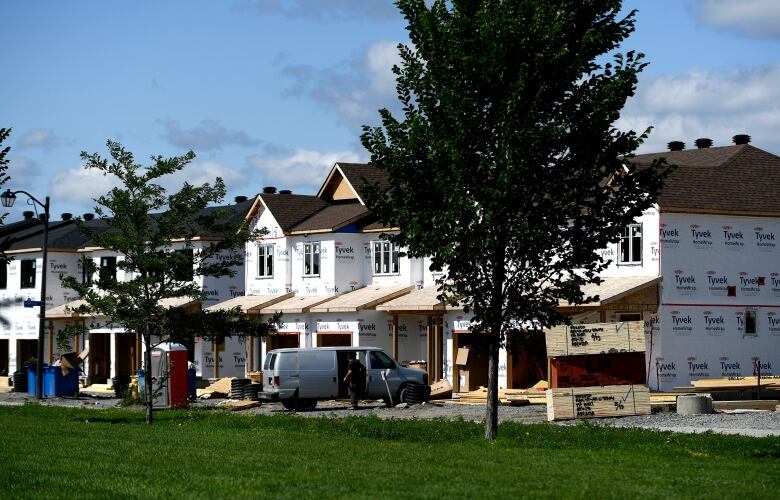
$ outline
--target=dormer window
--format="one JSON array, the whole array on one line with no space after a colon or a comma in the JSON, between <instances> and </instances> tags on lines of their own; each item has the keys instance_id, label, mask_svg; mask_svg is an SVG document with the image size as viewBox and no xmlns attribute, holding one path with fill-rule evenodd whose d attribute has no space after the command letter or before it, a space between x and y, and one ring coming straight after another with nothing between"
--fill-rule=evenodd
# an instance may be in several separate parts
<instances>
[{"instance_id":1,"label":"dormer window","mask_svg":"<svg viewBox=\"0 0 780 500\"><path fill-rule=\"evenodd\" d=\"M303 243L304 262L303 277L320 277L320 256L321 248L319 242Z\"/></svg>"},{"instance_id":2,"label":"dormer window","mask_svg":"<svg viewBox=\"0 0 780 500\"><path fill-rule=\"evenodd\" d=\"M391 275L399 273L399 253L400 249L398 245L387 241L376 241L372 243L372 252L374 275Z\"/></svg>"},{"instance_id":3,"label":"dormer window","mask_svg":"<svg viewBox=\"0 0 780 500\"><path fill-rule=\"evenodd\" d=\"M20 275L21 279L20 284L20 288L24 289L35 288L36 284L36 259L26 259L20 261L21 271Z\"/></svg>"}]
</instances>

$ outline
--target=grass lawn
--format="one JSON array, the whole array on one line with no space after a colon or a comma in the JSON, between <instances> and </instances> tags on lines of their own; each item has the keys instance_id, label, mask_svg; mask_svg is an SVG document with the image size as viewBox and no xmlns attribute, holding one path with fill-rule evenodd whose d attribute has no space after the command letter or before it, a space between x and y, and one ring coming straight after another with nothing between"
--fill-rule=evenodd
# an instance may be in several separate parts
<instances>
[{"instance_id":1,"label":"grass lawn","mask_svg":"<svg viewBox=\"0 0 780 500\"><path fill-rule=\"evenodd\" d=\"M1 448L0 497L150 498L154 497L201 498L251 497L316 498L505 498L532 497L575 498L780 498L780 438L751 438L735 436L670 434L638 430L609 429L586 425L572 427L502 423L496 443L484 442L482 425L465 422L425 421L384 421L374 418L315 419L290 416L252 416L200 410L160 411L155 424L147 428L140 412L128 410L91 410L32 405L0 408Z\"/></svg>"}]
</instances>

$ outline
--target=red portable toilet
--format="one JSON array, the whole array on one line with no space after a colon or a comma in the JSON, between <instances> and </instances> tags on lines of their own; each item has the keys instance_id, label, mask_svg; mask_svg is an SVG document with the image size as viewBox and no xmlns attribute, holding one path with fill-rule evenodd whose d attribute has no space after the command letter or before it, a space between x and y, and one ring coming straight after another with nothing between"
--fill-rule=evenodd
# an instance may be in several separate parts
<instances>
[{"instance_id":1,"label":"red portable toilet","mask_svg":"<svg viewBox=\"0 0 780 500\"><path fill-rule=\"evenodd\" d=\"M183 344L169 343L163 343L152 349L152 367L153 387L157 392L158 384L162 381L158 394L153 403L155 407L168 407L177 408L188 407L189 386L188 377L188 354L187 349Z\"/></svg>"}]
</instances>

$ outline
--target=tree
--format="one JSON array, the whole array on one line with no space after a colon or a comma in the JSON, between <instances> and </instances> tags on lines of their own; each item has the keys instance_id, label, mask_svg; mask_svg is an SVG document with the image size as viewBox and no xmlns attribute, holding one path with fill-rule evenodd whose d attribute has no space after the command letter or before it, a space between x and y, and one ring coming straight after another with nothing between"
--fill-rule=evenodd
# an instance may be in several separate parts
<instances>
[{"instance_id":1,"label":"tree","mask_svg":"<svg viewBox=\"0 0 780 500\"><path fill-rule=\"evenodd\" d=\"M63 284L79 293L87 303L76 310L81 313L105 316L113 324L140 335L144 343L144 369L150 374L151 350L162 341L191 339L198 335L205 338L223 338L227 335L264 335L275 328L276 317L266 323L242 317L240 309L218 312L196 311L187 313L176 307L166 307L165 299L187 298L202 299L205 295L192 276L235 276L235 267L243 263L245 242L259 235L249 230L243 215L224 209L215 209L209 205L221 202L225 194L225 185L219 177L214 183L195 186L185 183L177 193L169 194L157 181L182 169L196 156L191 151L182 156L167 158L152 156L152 164L145 168L135 163L133 155L117 142L107 141L112 162L96 154L81 154L87 168L117 177L121 185L95 200L98 219L91 222L79 221L81 231L90 237L92 246L114 251L125 258L117 261L117 268L125 272L126 279L118 280L112 274L102 275L95 286L80 281L73 276L63 276ZM146 376L144 391L147 403L146 422L152 424L152 376ZM97 268L92 260L85 258L86 272L92 276ZM199 235L206 241L195 248L194 241Z\"/></svg>"},{"instance_id":2,"label":"tree","mask_svg":"<svg viewBox=\"0 0 780 500\"><path fill-rule=\"evenodd\" d=\"M630 52L606 58L634 29L634 12L619 19L621 0L434 0L397 0L397 4L405 18L412 46L398 45L402 64L393 68L397 78L397 95L403 107L403 119L397 119L386 109L380 110L382 127L364 127L361 141L371 156L370 163L386 173L390 186L385 192L375 186L367 204L383 223L401 230L388 238L408 248L411 255L431 257L433 270L444 271L442 298L451 303L460 302L472 316L472 330L489 345L489 374L485 437L493 440L497 433L497 403L498 354L510 328L543 328L566 320L555 310L560 298L579 305L596 298L583 296L582 285L599 282L598 275L606 266L596 251L619 239L621 229L655 201L668 169L660 162L640 171L626 161L650 133L620 132L613 127L627 98L634 93L643 55Z\"/></svg>"}]
</instances>

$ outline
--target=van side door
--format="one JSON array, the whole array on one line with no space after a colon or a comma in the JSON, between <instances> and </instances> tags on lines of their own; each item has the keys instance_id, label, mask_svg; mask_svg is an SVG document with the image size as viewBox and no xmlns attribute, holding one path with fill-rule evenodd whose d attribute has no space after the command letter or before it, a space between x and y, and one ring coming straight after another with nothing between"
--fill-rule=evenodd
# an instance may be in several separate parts
<instances>
[{"instance_id":1,"label":"van side door","mask_svg":"<svg viewBox=\"0 0 780 500\"><path fill-rule=\"evenodd\" d=\"M338 372L336 364L336 352L332 350L308 350L299 352L299 373L300 379L299 398L310 398L323 399L336 398L338 395Z\"/></svg>"}]
</instances>

